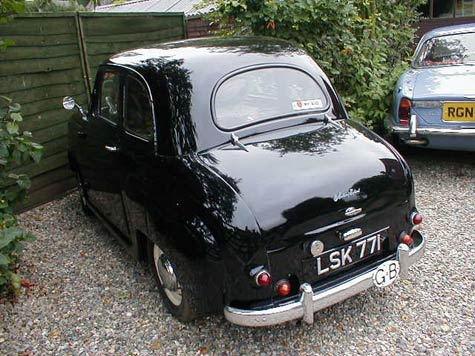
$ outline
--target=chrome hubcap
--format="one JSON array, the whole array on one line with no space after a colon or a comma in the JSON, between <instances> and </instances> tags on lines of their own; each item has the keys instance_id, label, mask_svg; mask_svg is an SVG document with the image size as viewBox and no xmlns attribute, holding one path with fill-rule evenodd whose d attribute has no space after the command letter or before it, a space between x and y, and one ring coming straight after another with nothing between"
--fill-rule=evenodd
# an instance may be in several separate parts
<instances>
[{"instance_id":1,"label":"chrome hubcap","mask_svg":"<svg viewBox=\"0 0 475 356\"><path fill-rule=\"evenodd\" d=\"M155 243L153 251L154 262L155 268L161 284L163 288L166 295L172 304L176 306L180 305L182 300L182 290L180 284L178 283L176 275L172 264L168 257L164 253Z\"/></svg>"}]
</instances>

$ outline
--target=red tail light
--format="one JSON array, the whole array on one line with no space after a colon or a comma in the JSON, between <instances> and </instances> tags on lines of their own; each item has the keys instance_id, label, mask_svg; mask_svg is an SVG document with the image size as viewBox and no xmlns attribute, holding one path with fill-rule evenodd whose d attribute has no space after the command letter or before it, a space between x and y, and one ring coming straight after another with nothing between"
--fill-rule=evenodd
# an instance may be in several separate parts
<instances>
[{"instance_id":1,"label":"red tail light","mask_svg":"<svg viewBox=\"0 0 475 356\"><path fill-rule=\"evenodd\" d=\"M279 281L277 286L276 288L279 294L283 296L286 296L290 294L291 292L291 285L289 281L287 280L281 280L283 281Z\"/></svg>"},{"instance_id":2,"label":"red tail light","mask_svg":"<svg viewBox=\"0 0 475 356\"><path fill-rule=\"evenodd\" d=\"M263 286L267 286L271 285L272 281L271 275L265 270L262 270L256 275L255 280L257 285L261 287Z\"/></svg>"},{"instance_id":3,"label":"red tail light","mask_svg":"<svg viewBox=\"0 0 475 356\"><path fill-rule=\"evenodd\" d=\"M414 212L411 216L411 220L413 225L420 225L423 221L423 216L421 214Z\"/></svg>"},{"instance_id":4,"label":"red tail light","mask_svg":"<svg viewBox=\"0 0 475 356\"><path fill-rule=\"evenodd\" d=\"M402 243L403 243L409 246L412 246L414 242L413 238L408 234L406 232L402 232L399 237L399 242Z\"/></svg>"},{"instance_id":5,"label":"red tail light","mask_svg":"<svg viewBox=\"0 0 475 356\"><path fill-rule=\"evenodd\" d=\"M407 98L402 98L400 101L399 105L399 109L398 113L400 124L405 125L409 125L409 122L411 114L412 102Z\"/></svg>"}]
</instances>

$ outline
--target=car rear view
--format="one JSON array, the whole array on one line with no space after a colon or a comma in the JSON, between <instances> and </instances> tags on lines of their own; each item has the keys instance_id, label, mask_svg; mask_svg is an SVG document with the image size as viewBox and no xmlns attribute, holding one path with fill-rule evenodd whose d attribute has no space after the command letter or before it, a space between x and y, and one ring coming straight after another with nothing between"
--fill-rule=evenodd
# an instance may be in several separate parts
<instances>
[{"instance_id":1,"label":"car rear view","mask_svg":"<svg viewBox=\"0 0 475 356\"><path fill-rule=\"evenodd\" d=\"M234 279L227 287L226 318L234 323L251 326L269 325L300 318L312 323L314 312L375 285L382 287L391 284L400 275L405 278L409 266L423 254L424 239L416 229L423 219L415 207L412 177L409 168L402 158L376 135L353 121L321 115L332 111L337 99L327 86L313 79L304 72L285 65L247 68L222 80L215 91L213 112L216 124L223 130L234 131L279 117L317 113L307 117L308 124L286 127L239 138L239 144L227 145L208 151L201 156L204 162L236 191L252 213L260 229L267 258L262 264L251 265L246 272L253 278ZM269 299L248 298L252 293L243 286L250 280L252 285L246 288L261 288L269 292Z\"/></svg>"},{"instance_id":2,"label":"car rear view","mask_svg":"<svg viewBox=\"0 0 475 356\"><path fill-rule=\"evenodd\" d=\"M393 109L386 123L387 128L403 143L412 146L443 149L475 151L475 27L471 25L462 25L433 30L422 38L416 50L411 69L400 78L395 91Z\"/></svg>"}]
</instances>

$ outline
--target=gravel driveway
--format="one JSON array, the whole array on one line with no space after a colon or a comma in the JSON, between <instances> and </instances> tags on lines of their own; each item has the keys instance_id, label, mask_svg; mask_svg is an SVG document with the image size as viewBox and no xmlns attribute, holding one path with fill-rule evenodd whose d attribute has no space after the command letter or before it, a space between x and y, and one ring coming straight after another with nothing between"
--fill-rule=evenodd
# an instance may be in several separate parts
<instances>
[{"instance_id":1,"label":"gravel driveway","mask_svg":"<svg viewBox=\"0 0 475 356\"><path fill-rule=\"evenodd\" d=\"M473 154L422 151L408 158L415 174L418 208L425 216L424 228L428 243L425 258L411 269L411 278L383 290L372 289L316 314L314 325L289 323L273 327L255 329L239 327L226 322L220 314L184 325L171 317L162 305L151 275L146 268L127 255L110 234L95 219L86 217L80 212L77 195L73 194L25 213L21 217L22 224L38 236L38 240L28 246L23 258L22 275L36 284L24 291L17 305L0 305L0 355L261 355L399 355L403 354L458 355L475 355L475 162Z\"/></svg>"}]
</instances>

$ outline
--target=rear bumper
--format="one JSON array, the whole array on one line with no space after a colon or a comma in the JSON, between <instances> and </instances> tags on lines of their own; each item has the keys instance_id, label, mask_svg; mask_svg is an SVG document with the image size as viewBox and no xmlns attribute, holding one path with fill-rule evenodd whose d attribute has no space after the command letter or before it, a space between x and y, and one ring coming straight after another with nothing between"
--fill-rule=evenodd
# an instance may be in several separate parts
<instances>
[{"instance_id":1,"label":"rear bumper","mask_svg":"<svg viewBox=\"0 0 475 356\"><path fill-rule=\"evenodd\" d=\"M449 148L453 146L456 148L469 148L473 146L473 138L475 138L475 128L451 127L420 127L418 117L414 114L410 118L409 126L400 126L395 124L390 118L386 118L384 125L388 133L395 135L406 144L412 146L434 146L434 148Z\"/></svg>"},{"instance_id":2,"label":"rear bumper","mask_svg":"<svg viewBox=\"0 0 475 356\"><path fill-rule=\"evenodd\" d=\"M365 273L336 286L322 291L314 292L311 285L307 283L303 283L300 287L300 295L296 300L284 305L272 308L261 310L249 310L234 308L227 305L224 309L224 314L226 319L235 324L254 327L261 326L267 326L281 323L292 320L302 320L312 325L314 318L314 313L319 310L323 309L357 294L373 286L373 275L375 268ZM425 248L425 239L421 233L417 231L414 247L410 248L406 245L401 243L398 247L396 257L400 264L400 279L407 279L409 266L415 263L423 256Z\"/></svg>"}]
</instances>

